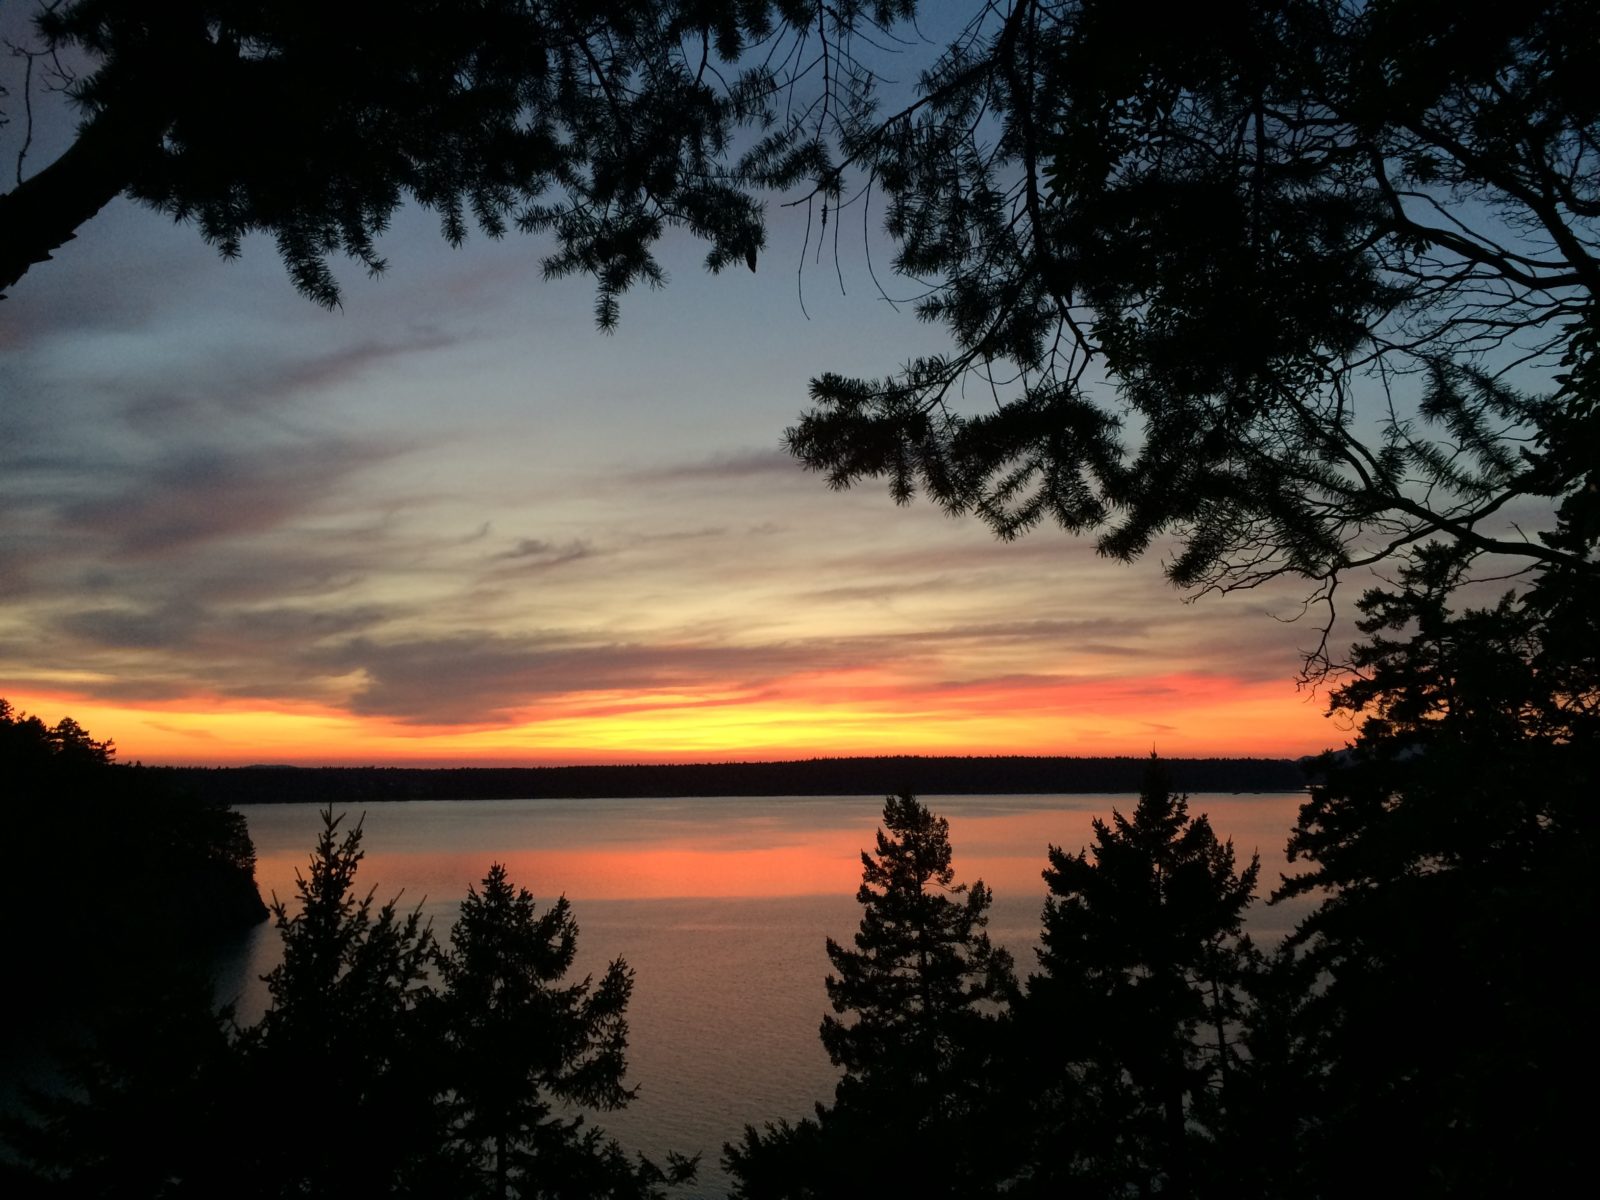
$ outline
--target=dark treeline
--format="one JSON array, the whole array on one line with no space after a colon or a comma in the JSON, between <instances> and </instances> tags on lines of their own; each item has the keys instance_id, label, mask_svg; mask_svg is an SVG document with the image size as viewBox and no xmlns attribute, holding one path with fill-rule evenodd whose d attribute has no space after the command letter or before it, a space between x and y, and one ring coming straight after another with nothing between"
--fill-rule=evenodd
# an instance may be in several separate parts
<instances>
[{"instance_id":1,"label":"dark treeline","mask_svg":"<svg viewBox=\"0 0 1600 1200\"><path fill-rule=\"evenodd\" d=\"M254 766L226 768L146 767L211 802L221 804L300 802L340 805L398 800L437 800L890 794L902 792L933 795L992 794L1133 793L1140 788L1145 762L1135 757L954 757L888 756L853 758L823 758L783 762L438 769L387 767L322 767ZM1178 787L1194 792L1280 792L1301 790L1307 779L1302 764L1288 759L1210 758L1167 760Z\"/></svg>"}]
</instances>

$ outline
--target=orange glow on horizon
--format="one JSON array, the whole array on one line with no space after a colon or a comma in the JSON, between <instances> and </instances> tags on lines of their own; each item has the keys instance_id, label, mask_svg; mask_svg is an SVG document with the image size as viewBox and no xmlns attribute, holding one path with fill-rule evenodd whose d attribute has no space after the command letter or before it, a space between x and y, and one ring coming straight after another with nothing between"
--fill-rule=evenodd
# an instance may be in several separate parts
<instances>
[{"instance_id":1,"label":"orange glow on horizon","mask_svg":"<svg viewBox=\"0 0 1600 1200\"><path fill-rule=\"evenodd\" d=\"M754 694L735 685L692 692L594 692L566 696L520 710L511 721L470 726L415 725L329 706L199 696L142 703L103 702L68 690L2 692L16 708L51 722L69 714L96 737L115 740L119 761L153 764L236 765L255 763L310 765L543 765L744 761L867 755L1125 755L1294 757L1344 743L1349 731L1324 717L1322 705L1283 681L1247 681L1195 673L1046 680L998 680L918 688L868 672L841 672L828 676L794 677Z\"/></svg>"}]
</instances>

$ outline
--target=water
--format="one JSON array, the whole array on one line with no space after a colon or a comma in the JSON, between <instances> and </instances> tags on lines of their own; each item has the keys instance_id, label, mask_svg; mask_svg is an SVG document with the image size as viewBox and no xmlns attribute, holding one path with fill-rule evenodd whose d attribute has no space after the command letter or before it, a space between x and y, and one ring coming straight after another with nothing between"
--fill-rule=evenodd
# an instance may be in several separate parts
<instances>
[{"instance_id":1,"label":"water","mask_svg":"<svg viewBox=\"0 0 1600 1200\"><path fill-rule=\"evenodd\" d=\"M566 893L580 925L578 972L599 974L613 957L623 957L637 973L630 1018L630 1081L641 1089L630 1108L594 1118L627 1147L658 1157L669 1149L702 1154L698 1194L725 1194L719 1149L750 1123L809 1115L814 1101L831 1099L835 1075L816 1034L827 1005L825 937L847 941L859 922L860 852L872 846L883 800L880 796L428 802L381 804L366 808L359 890L375 887L379 902L401 893L403 908L419 905L441 939L457 917L460 900L495 860L506 864L512 880L545 901ZM1031 968L1045 892L1041 876L1050 842L1074 852L1092 840L1091 819L1134 806L1133 796L924 796L924 803L949 819L958 882L982 878L995 894L990 934L1013 951L1022 974ZM1285 867L1282 850L1300 795L1194 796L1190 811L1209 813L1220 838L1232 837L1241 860L1260 850L1263 891L1272 889ZM322 824L315 805L242 805L258 852L257 876L263 895L289 899ZM279 937L264 924L218 969L221 997L237 1001L241 1022L259 1017L267 998L259 978L279 960ZM1270 942L1299 918L1296 908L1255 906L1251 931Z\"/></svg>"}]
</instances>

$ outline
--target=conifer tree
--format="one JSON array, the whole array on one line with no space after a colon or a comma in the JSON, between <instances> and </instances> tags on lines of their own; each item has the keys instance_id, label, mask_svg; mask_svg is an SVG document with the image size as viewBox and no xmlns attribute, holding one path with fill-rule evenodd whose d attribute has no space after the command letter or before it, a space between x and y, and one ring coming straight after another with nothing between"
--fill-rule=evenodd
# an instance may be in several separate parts
<instances>
[{"instance_id":1,"label":"conifer tree","mask_svg":"<svg viewBox=\"0 0 1600 1200\"><path fill-rule=\"evenodd\" d=\"M850 1088L885 1092L933 1087L948 1082L955 1064L993 1018L984 1005L1005 1003L1013 981L1010 954L991 945L986 929L991 894L982 882L955 885L947 819L935 815L908 794L887 798L875 855L862 854L863 880L856 897L864 912L853 950L829 938L826 950L837 974L825 983L836 1016L823 1017L821 1036L833 1062L843 1068Z\"/></svg>"},{"instance_id":2,"label":"conifer tree","mask_svg":"<svg viewBox=\"0 0 1600 1200\"><path fill-rule=\"evenodd\" d=\"M283 961L264 978L272 1003L260 1022L241 1036L252 1102L260 1107L263 1128L293 1112L315 1131L263 1146L240 1186L240 1195L350 1196L363 1194L430 1195L455 1173L447 1159L446 1125L435 1096L439 1093L437 1057L425 1023L431 989L427 978L438 949L417 908L402 916L396 899L375 909L372 890L359 897L353 883L361 858L361 822L340 833L342 819L329 809L322 813L323 828L305 874L296 873L297 912L275 895L270 908L283 944Z\"/></svg>"},{"instance_id":3,"label":"conifer tree","mask_svg":"<svg viewBox=\"0 0 1600 1200\"><path fill-rule=\"evenodd\" d=\"M1096 819L1094 846L1075 855L1050 847L1039 973L1029 978L1021 1032L1039 1072L1035 1079L1042 1134L1030 1176L1035 1192L1051 1195L1069 1180L1112 1195L1153 1190L1186 1194L1199 1190L1202 1165L1195 1160L1201 1133L1216 1125L1216 1094L1237 1067L1236 1029L1245 981L1256 955L1240 928L1260 870L1257 856L1237 871L1232 843L1218 840L1205 815L1191 818L1186 797L1173 792L1165 768L1153 760L1131 819L1114 809L1110 823Z\"/></svg>"},{"instance_id":4,"label":"conifer tree","mask_svg":"<svg viewBox=\"0 0 1600 1200\"><path fill-rule=\"evenodd\" d=\"M863 880L856 896L864 911L853 949L828 939L827 951L836 973L825 982L834 1013L822 1021L821 1037L833 1063L844 1070L831 1109L818 1104L816 1121L747 1128L741 1145L725 1147L725 1162L739 1180L737 1195L747 1198L865 1194L970 1197L991 1191L1001 1173L993 1092L1003 1018L1015 989L1011 956L991 943L986 930L991 894L982 883L955 884L948 824L908 794L887 798L874 854L862 853Z\"/></svg>"},{"instance_id":5,"label":"conifer tree","mask_svg":"<svg viewBox=\"0 0 1600 1200\"><path fill-rule=\"evenodd\" d=\"M1361 1173L1348 1148L1358 1143L1383 1156L1393 1185L1413 1195L1566 1195L1587 1182L1589 1113L1571 1098L1588 1093L1600 1063L1592 1022L1597 996L1580 963L1597 930L1595 794L1600 790L1600 607L1590 575L1554 568L1538 572L1523 590L1479 607L1460 603L1471 563L1456 545L1420 546L1393 585L1365 594L1352 679L1332 696L1334 709L1367 717L1351 747L1324 757L1289 844L1290 859L1308 866L1279 893L1320 898L1291 938L1308 979L1292 1031L1302 1074L1316 1085L1301 1121L1302 1193L1349 1194ZM1581 502L1564 506L1557 539L1593 562L1600 535L1592 486Z\"/></svg>"},{"instance_id":6,"label":"conifer tree","mask_svg":"<svg viewBox=\"0 0 1600 1200\"><path fill-rule=\"evenodd\" d=\"M540 914L529 891L513 887L502 864L493 864L479 889L471 889L451 934L451 949L441 957L441 1025L448 1053L449 1106L455 1139L477 1166L477 1195L527 1198L548 1196L643 1197L657 1194L655 1184L692 1178L693 1163L673 1155L665 1172L641 1157L631 1162L615 1143L562 1109L565 1104L609 1111L626 1105L636 1091L624 1085L628 1028L625 1013L634 982L626 962L614 959L597 985L589 978L562 985L576 954L578 927L565 896Z\"/></svg>"}]
</instances>

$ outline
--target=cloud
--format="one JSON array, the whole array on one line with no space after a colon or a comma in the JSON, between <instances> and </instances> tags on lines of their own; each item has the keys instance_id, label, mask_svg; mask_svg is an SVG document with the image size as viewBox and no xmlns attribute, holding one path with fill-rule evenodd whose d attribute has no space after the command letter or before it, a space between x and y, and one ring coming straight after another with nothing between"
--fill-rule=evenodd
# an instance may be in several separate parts
<instances>
[{"instance_id":1,"label":"cloud","mask_svg":"<svg viewBox=\"0 0 1600 1200\"><path fill-rule=\"evenodd\" d=\"M596 556L601 553L586 539L575 539L559 544L536 538L522 538L511 548L491 556L491 561L508 564L500 572L522 573L549 569Z\"/></svg>"},{"instance_id":2,"label":"cloud","mask_svg":"<svg viewBox=\"0 0 1600 1200\"><path fill-rule=\"evenodd\" d=\"M172 604L157 609L95 608L64 614L57 621L57 628L83 644L98 648L173 649L193 643L198 634L202 618L200 609L192 604Z\"/></svg>"},{"instance_id":3,"label":"cloud","mask_svg":"<svg viewBox=\"0 0 1600 1200\"><path fill-rule=\"evenodd\" d=\"M0 523L0 601L21 598L34 588L34 572L37 567L55 561L55 552L46 543L45 539L29 535Z\"/></svg>"},{"instance_id":4,"label":"cloud","mask_svg":"<svg viewBox=\"0 0 1600 1200\"><path fill-rule=\"evenodd\" d=\"M705 526L700 528L634 535L632 540L638 544L675 543L725 537L729 531L726 526ZM771 531L758 529L752 529L745 532L757 534Z\"/></svg>"},{"instance_id":5,"label":"cloud","mask_svg":"<svg viewBox=\"0 0 1600 1200\"><path fill-rule=\"evenodd\" d=\"M840 664L841 652L836 643L802 642L738 646L679 643L673 641L594 644L560 633L522 637L464 631L438 637L386 641L354 638L321 658L324 670L361 674L365 681L352 702L353 711L421 724L509 724L536 702L607 692L698 688L712 686L756 689L783 675Z\"/></svg>"},{"instance_id":6,"label":"cloud","mask_svg":"<svg viewBox=\"0 0 1600 1200\"><path fill-rule=\"evenodd\" d=\"M637 471L633 477L640 481L666 483L713 482L741 481L761 477L785 479L806 479L807 472L792 456L781 450L752 449L742 451L716 454L702 460Z\"/></svg>"},{"instance_id":7,"label":"cloud","mask_svg":"<svg viewBox=\"0 0 1600 1200\"><path fill-rule=\"evenodd\" d=\"M462 630L435 637L387 639L380 636L353 638L316 657L322 671L360 676L363 681L351 704L356 712L420 724L508 725L528 718L534 709L559 703L564 716L600 705L621 711L722 702L705 692L736 692L744 702L781 688L809 694L816 679L843 674L851 680L826 686L859 695L1041 689L1069 684L1080 678L1057 672L1016 672L972 678L950 677L947 668L974 655L992 661L995 650L1010 643L1039 659L1041 646L1066 659L1072 657L1072 641L1043 634L1106 629L1119 621L1032 622L905 630L852 636L819 636L739 642L734 629L701 628L691 637L668 629L627 641L600 641L569 630L525 636ZM614 700L613 693L658 694L643 705Z\"/></svg>"},{"instance_id":8,"label":"cloud","mask_svg":"<svg viewBox=\"0 0 1600 1200\"><path fill-rule=\"evenodd\" d=\"M331 390L400 357L425 354L455 346L462 338L431 325L417 325L402 339L369 337L322 352L308 353L299 346L269 346L247 353L243 362L237 353L185 361L186 378L174 383L166 370L159 385L144 385L126 398L122 414L135 429L160 430L213 409L239 413L254 412L288 398Z\"/></svg>"},{"instance_id":9,"label":"cloud","mask_svg":"<svg viewBox=\"0 0 1600 1200\"><path fill-rule=\"evenodd\" d=\"M367 630L383 622L390 615L387 609L377 605L325 608L274 606L267 607L205 608L191 602L177 601L150 608L91 608L63 614L56 623L58 629L90 648L174 650L187 647L203 650L209 661L225 662L243 657L282 662L296 658L319 641Z\"/></svg>"},{"instance_id":10,"label":"cloud","mask_svg":"<svg viewBox=\"0 0 1600 1200\"><path fill-rule=\"evenodd\" d=\"M260 448L224 447L182 449L166 454L150 466L128 469L120 486L60 506L56 524L66 533L92 535L102 540L113 557L165 556L203 543L268 531L344 492L354 474L403 452L400 447L336 441L310 441Z\"/></svg>"},{"instance_id":11,"label":"cloud","mask_svg":"<svg viewBox=\"0 0 1600 1200\"><path fill-rule=\"evenodd\" d=\"M185 727L146 718L145 723L152 728L181 736L187 739L197 739L214 742L221 740L219 735L205 729Z\"/></svg>"},{"instance_id":12,"label":"cloud","mask_svg":"<svg viewBox=\"0 0 1600 1200\"><path fill-rule=\"evenodd\" d=\"M1058 688L1075 682L1072 677L1064 674L1037 674L1017 673L976 678L942 680L933 685L934 690L945 693L975 691L1004 691L1046 689Z\"/></svg>"}]
</instances>

